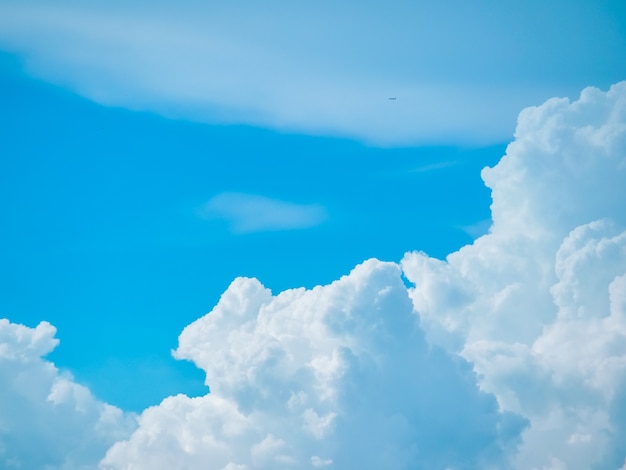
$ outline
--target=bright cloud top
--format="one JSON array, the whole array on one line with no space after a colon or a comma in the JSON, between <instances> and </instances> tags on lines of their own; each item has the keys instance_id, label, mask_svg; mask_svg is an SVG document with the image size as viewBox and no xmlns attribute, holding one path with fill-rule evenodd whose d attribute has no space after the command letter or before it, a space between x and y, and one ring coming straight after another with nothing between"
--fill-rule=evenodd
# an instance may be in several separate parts
<instances>
[{"instance_id":1,"label":"bright cloud top","mask_svg":"<svg viewBox=\"0 0 626 470\"><path fill-rule=\"evenodd\" d=\"M626 212L626 81L604 92L594 88L585 89L577 101L554 99L520 113L516 136L499 163L482 174L493 195L491 232L440 261L419 252L407 253L400 264L369 260L330 285L273 294L255 279L236 278L211 312L183 329L174 356L193 362L205 372L212 392L202 397L172 396L142 413L130 437L119 413L93 400L84 388L63 380L51 364L40 358L55 345L52 327L44 323L35 329L0 322L0 364L10 386L2 402L28 403L18 418L14 410L0 409L4 462L52 462L55 469L76 458L71 449L83 449L77 436L94 436L103 415L116 417L95 448L79 456L102 469L157 469L389 468L400 469L465 468L566 469L614 469L626 466ZM27 439L34 423L42 454L33 456ZM68 426L68 433L51 433L51 424ZM104 453L103 444L114 440L118 440ZM406 288L403 275L415 286ZM78 440L58 441L70 435Z\"/></svg>"},{"instance_id":2,"label":"bright cloud top","mask_svg":"<svg viewBox=\"0 0 626 470\"><path fill-rule=\"evenodd\" d=\"M305 468L322 465L334 468L575 468L618 468L625 462L626 324L626 186L626 83L617 84L606 93L587 88L576 102L556 99L521 113L515 139L498 165L482 173L493 192L493 225L489 234L441 261L420 253L406 254L401 269L415 287L409 290L411 307L397 265L370 260L330 286L286 291L274 297L255 280L237 279L211 313L184 329L175 356L191 360L205 370L213 393L201 398L173 397L142 415L140 427L129 440L114 445L103 462L106 468L159 468L159 462L185 461L188 468L247 468ZM461 357L473 364L482 393L476 389L476 380Z\"/></svg>"},{"instance_id":3,"label":"bright cloud top","mask_svg":"<svg viewBox=\"0 0 626 470\"><path fill-rule=\"evenodd\" d=\"M370 260L354 269L349 275L327 286L286 291L275 297L255 279L236 278L213 311L187 327L181 335L175 357L190 360L206 371L211 393L202 398L172 397L141 415L139 428L128 441L115 444L102 463L105 469L234 468L444 468L448 466L506 466L505 450L514 444L525 421L512 414L499 412L494 398L478 390L470 366L464 361L427 346L396 264Z\"/></svg>"},{"instance_id":4,"label":"bright cloud top","mask_svg":"<svg viewBox=\"0 0 626 470\"><path fill-rule=\"evenodd\" d=\"M527 1L514 6L487 1L463 2L396 1L391 3L361 2L202 2L187 0L173 6L166 2L82 2L74 0L53 3L40 0L7 0L0 4L0 48L19 54L32 73L65 86L100 103L159 112L166 115L209 122L237 122L310 133L345 136L383 144L423 142L491 142L509 139L518 109L554 96L576 92L587 83L608 85L626 76L626 44L620 7L589 0L551 2Z\"/></svg>"},{"instance_id":5,"label":"bright cloud top","mask_svg":"<svg viewBox=\"0 0 626 470\"><path fill-rule=\"evenodd\" d=\"M226 192L215 196L204 205L200 211L200 215L204 218L218 218L226 220L234 233L245 233L269 231L301 229L308 228L318 225L326 219L326 213L323 207L315 204L304 205L287 202L256 195Z\"/></svg>"},{"instance_id":6,"label":"bright cloud top","mask_svg":"<svg viewBox=\"0 0 626 470\"><path fill-rule=\"evenodd\" d=\"M117 440L126 438L135 427L134 417L125 414L119 409L96 400L87 388L74 382L71 376L59 372L52 363L41 358L57 346L58 340L54 338L56 329L44 321L34 328L14 324L5 319L0 319L0 431L0 467L7 469L40 469L55 470L92 469L99 457Z\"/></svg>"},{"instance_id":7,"label":"bright cloud top","mask_svg":"<svg viewBox=\"0 0 626 470\"><path fill-rule=\"evenodd\" d=\"M516 459L516 468L558 468L577 469L622 467L626 453L626 249L626 81L604 93L594 88L585 89L577 102L555 99L521 112L515 139L496 168L483 170L483 178L492 190L493 225L489 233L440 262L420 253L407 254L401 264L406 275L415 285L410 294L430 340L470 359L481 379L481 389L495 394L502 409L517 412L531 421Z\"/></svg>"}]
</instances>

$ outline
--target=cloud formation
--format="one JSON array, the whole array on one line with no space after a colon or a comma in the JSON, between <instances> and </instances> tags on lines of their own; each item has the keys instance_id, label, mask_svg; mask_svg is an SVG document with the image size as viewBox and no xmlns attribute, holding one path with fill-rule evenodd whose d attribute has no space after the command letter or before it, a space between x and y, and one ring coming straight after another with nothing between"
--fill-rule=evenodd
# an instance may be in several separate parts
<instances>
[{"instance_id":1,"label":"cloud formation","mask_svg":"<svg viewBox=\"0 0 626 470\"><path fill-rule=\"evenodd\" d=\"M428 345L425 341L396 264L369 260L336 282L309 290L293 289L274 296L255 279L239 278L232 283L212 312L184 328L174 357L190 360L206 371L211 393L201 398L171 397L142 414L139 428L130 439L112 446L102 464L103 469L135 468L139 469L308 468L317 467L340 468L482 468L506 466L506 453L514 445L525 422L518 415L499 412L495 398L477 389L476 378L467 362Z\"/></svg>"},{"instance_id":2,"label":"cloud formation","mask_svg":"<svg viewBox=\"0 0 626 470\"><path fill-rule=\"evenodd\" d=\"M0 462L3 466L60 469L93 468L101 456L100 470L138 469L395 468L615 469L626 465L626 198L626 81L603 91L585 88L578 100L554 99L520 113L514 140L497 166L483 170L482 177L492 192L492 224L490 232L441 261L419 252L407 253L400 264L369 260L330 285L273 294L255 279L236 278L213 310L184 329L174 356L191 361L206 372L210 393L202 397L173 396L141 413L136 430L132 417L94 399L90 393L41 357L57 345L54 328L45 322L33 329L0 320L0 404L10 403L12 407L0 407Z\"/></svg>"},{"instance_id":3,"label":"cloud formation","mask_svg":"<svg viewBox=\"0 0 626 470\"><path fill-rule=\"evenodd\" d=\"M139 427L129 439L115 444L102 462L102 469L141 468L311 468L441 468L598 469L623 467L626 457L626 213L626 81L605 92L588 87L574 103L558 98L520 113L516 136L499 164L482 172L493 195L491 232L440 261L418 252L406 254L400 265L368 260L331 285L286 291L274 296L255 279L236 279L210 313L188 326L181 335L175 357L190 360L206 371L211 393L201 398L171 397L142 414ZM407 292L401 274L414 284Z\"/></svg>"},{"instance_id":4,"label":"cloud formation","mask_svg":"<svg viewBox=\"0 0 626 470\"><path fill-rule=\"evenodd\" d=\"M510 144L504 157L494 168L483 170L483 177L493 195L491 232L439 262L422 253L407 254L401 264L406 277L415 284L410 296L431 341L457 352L473 363L483 389L495 394L502 409L516 412L530 419L516 461L516 468L559 468L576 469L621 467L626 459L624 402L626 387L626 184L626 82L621 82L605 93L595 88L584 89L578 101L555 99L520 113L515 142Z\"/></svg>"},{"instance_id":5,"label":"cloud formation","mask_svg":"<svg viewBox=\"0 0 626 470\"><path fill-rule=\"evenodd\" d=\"M29 72L67 87L99 103L158 112L164 115L213 123L242 123L316 134L345 136L382 144L402 144L420 142L499 142L510 138L518 109L554 96L570 94L591 83L605 86L622 78L626 72L623 15L601 2L582 0L573 9L568 2L525 2L513 8L483 0L471 4L458 0L442 3L423 1L398 1L393 4L325 1L312 3L275 0L261 4L247 0L242 3L185 1L173 5L166 2L125 2L87 3L75 0L51 3L43 0L6 0L0 4L0 47L21 56Z\"/></svg>"},{"instance_id":6,"label":"cloud formation","mask_svg":"<svg viewBox=\"0 0 626 470\"><path fill-rule=\"evenodd\" d=\"M216 195L201 208L200 215L204 218L218 218L226 220L234 233L245 233L309 228L320 224L326 219L326 213L322 206L314 204L297 204L273 199L258 195L227 192Z\"/></svg>"},{"instance_id":7,"label":"cloud formation","mask_svg":"<svg viewBox=\"0 0 626 470\"><path fill-rule=\"evenodd\" d=\"M11 323L6 319L0 319L0 424L0 466L4 469L32 469L63 470L94 469L108 447L116 441L127 437L136 425L133 416L124 414L120 409L98 401L91 394L87 388L74 382L70 375L59 372L52 363L42 358L59 344L54 337L56 329L44 321L34 328Z\"/></svg>"}]
</instances>

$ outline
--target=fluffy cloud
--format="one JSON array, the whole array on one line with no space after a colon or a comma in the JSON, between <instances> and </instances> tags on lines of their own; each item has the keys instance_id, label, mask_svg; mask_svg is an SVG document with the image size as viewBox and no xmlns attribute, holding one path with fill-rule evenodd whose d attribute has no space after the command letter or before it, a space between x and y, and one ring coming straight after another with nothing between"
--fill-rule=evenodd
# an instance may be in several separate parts
<instances>
[{"instance_id":1,"label":"fluffy cloud","mask_svg":"<svg viewBox=\"0 0 626 470\"><path fill-rule=\"evenodd\" d=\"M140 418L140 426L130 439L112 446L102 464L103 469L139 468L153 469L296 468L495 468L506 466L506 454L514 447L525 421L512 413L501 413L493 396L480 391L468 362L426 344L396 264L369 260L331 285L284 291L275 297L255 279L239 278L233 282L213 311L187 327L180 336L176 357L189 360L206 371L211 393L201 398L169 397L161 405L146 410Z\"/></svg>"},{"instance_id":2,"label":"fluffy cloud","mask_svg":"<svg viewBox=\"0 0 626 470\"><path fill-rule=\"evenodd\" d=\"M0 467L7 469L34 469L59 470L94 469L108 447L118 440L125 438L135 427L134 418L114 407L98 401L92 396L88 389L74 382L70 376L59 372L52 363L41 358L58 344L54 327L44 321L34 328L11 323L5 319L0 319L0 418Z\"/></svg>"},{"instance_id":3,"label":"fluffy cloud","mask_svg":"<svg viewBox=\"0 0 626 470\"><path fill-rule=\"evenodd\" d=\"M626 197L626 81L605 92L590 87L577 100L555 99L520 113L515 139L498 165L483 171L483 178L492 191L492 226L488 234L440 261L418 252L407 254L399 265L369 259L337 282L309 290L295 289L273 295L255 279L236 278L213 311L185 328L174 356L193 362L206 372L211 393L201 397L173 396L143 412L133 433L133 420L95 398L41 357L55 347L54 329L45 322L33 329L0 320L0 405L0 432L0 463L6 468L88 469L112 443L99 465L102 470L129 469L374 468L428 468L611 469L626 466ZM414 285L408 290L402 276Z\"/></svg>"},{"instance_id":4,"label":"fluffy cloud","mask_svg":"<svg viewBox=\"0 0 626 470\"><path fill-rule=\"evenodd\" d=\"M517 412L531 421L516 459L517 468L619 468L626 455L626 413L623 405L626 391L626 183L626 82L619 83L605 93L591 87L583 91L578 101L555 99L521 112L515 138L497 167L483 170L483 177L493 195L491 232L439 262L421 253L407 254L401 263L406 277L415 284L410 296L431 341L457 352L473 363L483 389L495 394L502 409Z\"/></svg>"},{"instance_id":5,"label":"fluffy cloud","mask_svg":"<svg viewBox=\"0 0 626 470\"><path fill-rule=\"evenodd\" d=\"M201 208L200 215L204 218L218 218L227 220L233 233L245 233L266 231L300 229L313 227L323 222L326 217L324 208L315 204L302 205L269 198L263 196L239 193L222 193L215 196Z\"/></svg>"},{"instance_id":6,"label":"fluffy cloud","mask_svg":"<svg viewBox=\"0 0 626 470\"><path fill-rule=\"evenodd\" d=\"M493 224L489 233L441 261L418 252L406 254L400 265L369 260L331 285L286 291L274 296L255 279L235 279L213 311L184 329L174 356L192 361L206 372L211 394L197 398L173 396L142 414L138 430L129 439L114 444L101 464L103 469L138 468L444 468L603 469L623 467L626 457L626 187L626 81L604 92L589 87L577 101L555 99L521 112L515 139L498 165L483 171L483 178L492 191ZM415 285L407 290L402 275Z\"/></svg>"},{"instance_id":7,"label":"fluffy cloud","mask_svg":"<svg viewBox=\"0 0 626 470\"><path fill-rule=\"evenodd\" d=\"M513 8L484 0L471 3L455 0L442 3L425 1L369 2L293 2L274 0L267 2L201 2L194 0L179 2L85 2L73 0L52 3L44 0L6 0L0 3L0 48L19 54L30 72L60 84L101 103L159 112L166 115L209 122L238 122L313 133L347 136L378 143L437 142L491 142L509 139L518 109L554 96L572 93L590 82L606 85L622 78L626 70L622 59L626 52L622 14L595 0L579 0L575 9L567 1L525 2Z\"/></svg>"}]
</instances>

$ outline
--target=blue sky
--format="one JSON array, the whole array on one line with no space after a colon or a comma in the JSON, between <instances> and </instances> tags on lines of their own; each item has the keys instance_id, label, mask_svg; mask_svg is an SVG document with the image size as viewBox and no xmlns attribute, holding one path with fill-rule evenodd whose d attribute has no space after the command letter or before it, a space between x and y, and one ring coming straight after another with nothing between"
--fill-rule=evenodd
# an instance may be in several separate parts
<instances>
[{"instance_id":1,"label":"blue sky","mask_svg":"<svg viewBox=\"0 0 626 470\"><path fill-rule=\"evenodd\" d=\"M619 1L476 3L394 2L390 4L275 1L268 5L187 2L184 8L164 2L94 4L0 1L0 195L3 223L0 232L0 312L2 372L9 378L4 400L29 403L28 419L4 412L7 430L0 433L0 463L37 468L116 468L184 462L180 468L232 468L355 468L374 461L394 468L464 468L618 468L626 463L619 399L626 378L620 346L626 337L621 297L626 298L624 232L624 85L614 85L626 78L626 12ZM179 422L171 433L206 432L208 441L172 444L160 423ZM68 420L63 441L51 431L64 405L82 417ZM166 443L155 453L144 437L159 432ZM579 342L583 331L596 332L578 350L559 346ZM96 426L98 435L86 446L78 437ZM607 367L593 372L580 351ZM366 441L373 452L353 457ZM43 451L33 454L28 448L34 441Z\"/></svg>"},{"instance_id":2,"label":"blue sky","mask_svg":"<svg viewBox=\"0 0 626 470\"><path fill-rule=\"evenodd\" d=\"M5 212L3 285L10 285L1 308L17 321L32 324L46 319L69 334L51 357L94 387L97 395L118 405L141 409L178 390L174 380L191 392L198 392L203 377L169 358L180 329L210 309L235 276L255 276L276 291L331 282L368 257L395 260L417 245L434 256L442 257L487 230L489 193L480 180L479 170L498 161L505 145L474 148L443 146L404 148L375 148L350 140L282 133L245 126L216 126L164 119L156 115L98 106L61 89L24 76L14 56L3 57L3 120L6 136L2 143L3 163L3 199L10 202ZM226 214L206 212L206 206L214 197L230 193L258 196L301 206L320 206L309 225L253 226L242 234L229 225ZM131 374L120 362L137 363Z\"/></svg>"}]
</instances>

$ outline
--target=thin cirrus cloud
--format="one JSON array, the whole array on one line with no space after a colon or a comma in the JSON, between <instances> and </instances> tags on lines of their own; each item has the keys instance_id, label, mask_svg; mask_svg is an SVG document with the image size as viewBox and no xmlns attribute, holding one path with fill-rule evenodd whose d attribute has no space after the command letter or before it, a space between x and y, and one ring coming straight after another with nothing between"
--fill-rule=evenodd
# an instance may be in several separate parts
<instances>
[{"instance_id":1,"label":"thin cirrus cloud","mask_svg":"<svg viewBox=\"0 0 626 470\"><path fill-rule=\"evenodd\" d=\"M327 216L324 208L316 204L297 204L257 195L232 192L226 192L217 195L210 199L198 212L201 217L207 219L222 219L228 222L231 232L239 234L258 232L303 229L314 227L324 222Z\"/></svg>"},{"instance_id":2,"label":"thin cirrus cloud","mask_svg":"<svg viewBox=\"0 0 626 470\"><path fill-rule=\"evenodd\" d=\"M400 263L367 260L330 285L272 293L256 279L235 278L211 312L185 327L173 356L191 361L204 371L211 393L193 398L179 394L143 411L137 419L96 401L85 388L64 377L43 356L55 346L54 329L46 323L32 329L0 320L0 366L2 403L20 403L21 407L0 407L0 464L7 469L17 465L54 469L77 468L167 470L171 469L376 468L412 469L455 468L569 469L624 468L626 461L626 212L626 81L605 91L587 87L577 100L554 99L521 112L514 140L496 167L484 169L482 177L492 192L492 224L489 233L441 260L419 252L407 253Z\"/></svg>"},{"instance_id":3,"label":"thin cirrus cloud","mask_svg":"<svg viewBox=\"0 0 626 470\"><path fill-rule=\"evenodd\" d=\"M169 116L212 123L242 123L283 130L354 138L374 144L397 145L416 143L490 143L510 140L518 110L530 103L538 103L552 96L569 96L588 84L604 86L624 78L626 47L623 22L626 16L617 2L577 1L575 9L565 0L549 2L529 1L513 6L484 0L470 4L457 0L447 2L399 1L388 4L372 2L295 2L279 0L268 2L203 2L188 0L174 4L166 2L84 2L73 0L52 3L41 0L6 0L0 4L0 48L18 55L30 73L62 85L99 103L157 112Z\"/></svg>"}]
</instances>

